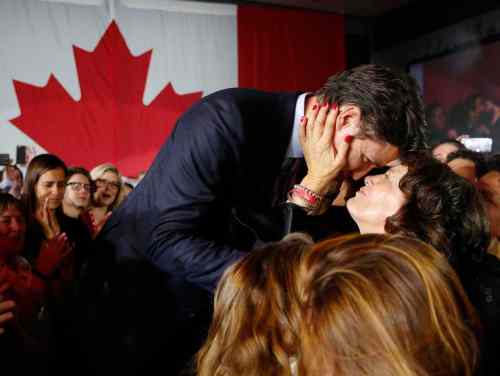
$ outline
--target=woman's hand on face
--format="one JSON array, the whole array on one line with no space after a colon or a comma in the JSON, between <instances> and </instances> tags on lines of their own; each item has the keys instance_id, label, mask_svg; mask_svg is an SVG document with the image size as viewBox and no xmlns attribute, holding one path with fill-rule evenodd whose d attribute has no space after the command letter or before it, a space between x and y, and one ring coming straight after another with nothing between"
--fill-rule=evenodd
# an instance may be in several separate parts
<instances>
[{"instance_id":1,"label":"woman's hand on face","mask_svg":"<svg viewBox=\"0 0 500 376\"><path fill-rule=\"evenodd\" d=\"M43 229L45 235L47 239L51 239L55 237L60 234L59 228L56 222L55 216L53 210L50 210L48 204L49 198L46 198L42 206L36 213L36 217Z\"/></svg>"},{"instance_id":2,"label":"woman's hand on face","mask_svg":"<svg viewBox=\"0 0 500 376\"><path fill-rule=\"evenodd\" d=\"M65 233L62 233L51 239L46 240L42 245L39 255L36 261L36 269L43 274L48 276L54 272L54 271L64 260L73 251L73 247L70 243Z\"/></svg>"},{"instance_id":3,"label":"woman's hand on face","mask_svg":"<svg viewBox=\"0 0 500 376\"><path fill-rule=\"evenodd\" d=\"M308 170L307 174L301 184L319 194L327 193L331 184L338 176L346 164L347 160L347 154L352 137L346 139L336 151L334 141L339 111L338 107L335 103L330 106L327 102L323 104L315 104L302 120L300 130L300 140Z\"/></svg>"}]
</instances>

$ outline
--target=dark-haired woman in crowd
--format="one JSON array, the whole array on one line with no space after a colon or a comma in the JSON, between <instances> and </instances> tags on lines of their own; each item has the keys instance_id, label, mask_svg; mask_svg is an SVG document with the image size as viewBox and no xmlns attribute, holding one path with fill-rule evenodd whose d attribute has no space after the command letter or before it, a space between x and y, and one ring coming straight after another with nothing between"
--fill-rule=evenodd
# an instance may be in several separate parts
<instances>
[{"instance_id":1,"label":"dark-haired woman in crowd","mask_svg":"<svg viewBox=\"0 0 500 376\"><path fill-rule=\"evenodd\" d=\"M45 282L49 297L48 303L53 321L53 332L57 349L56 353L67 354L56 363L62 367L66 359L71 359L68 355L76 352L74 350L77 332L85 329L76 327L77 303L76 295L81 273L90 248L91 239L88 230L79 220L66 216L62 209L62 201L64 196L67 170L64 162L55 155L43 154L33 158L28 167L24 187L24 199L27 211L28 221L28 227L26 239L26 256L35 266L34 273ZM63 245L44 260L40 258L40 249L53 241ZM51 270L41 270L44 263L48 259L57 266Z\"/></svg>"},{"instance_id":2,"label":"dark-haired woman in crowd","mask_svg":"<svg viewBox=\"0 0 500 376\"><path fill-rule=\"evenodd\" d=\"M50 335L49 314L46 303L47 291L45 282L32 272L34 268L47 273L57 266L51 254L59 252L62 246L59 242L50 242L40 249L38 261L36 265L30 263L23 257L26 233L26 218L24 208L21 202L11 195L6 193L0 193L0 305L11 309L9 319L5 324L0 323L0 333L5 333L0 340L0 352L5 358L2 362L2 366L11 365L18 371L35 371L39 374L45 374L46 353L48 349ZM19 364L16 357L22 352L25 356L25 362ZM35 364L33 356L37 356Z\"/></svg>"},{"instance_id":3,"label":"dark-haired woman in crowd","mask_svg":"<svg viewBox=\"0 0 500 376\"><path fill-rule=\"evenodd\" d=\"M457 268L462 258L466 264L471 259L484 253L488 246L490 238L489 225L483 200L480 194L472 184L456 174L446 165L422 153L410 153L404 156L403 163L390 168L383 174L369 176L364 179L364 184L353 197L347 201L347 209L357 225L361 233L385 233L400 234L414 237L429 243L439 251L447 255ZM346 160L338 160L340 155L331 150L321 151L323 157L319 155L315 144L307 141L309 127L315 127L315 117L313 112L301 136L306 162L310 159L309 154L315 152L315 163L308 167L308 174L303 181L314 181L319 192L327 191L329 186ZM311 208L308 199L292 190L288 201L301 207L309 214L315 214L317 208ZM322 207L327 200L320 194L316 194L315 206ZM301 215L301 211L296 210L294 214ZM324 127L334 125L325 123Z\"/></svg>"},{"instance_id":4,"label":"dark-haired woman in crowd","mask_svg":"<svg viewBox=\"0 0 500 376\"><path fill-rule=\"evenodd\" d=\"M69 287L73 284L78 269L77 265L81 265L84 255L85 249L88 245L88 233L79 221L69 217L63 213L62 206L65 190L67 169L63 161L53 154L43 154L34 158L28 166L24 189L24 200L28 217L28 228L26 244L27 257L36 262L40 248L43 243L52 239L61 239L66 245L59 267L50 275L39 274L41 278L45 278L54 290L54 294ZM62 255L53 255L57 258Z\"/></svg>"}]
</instances>

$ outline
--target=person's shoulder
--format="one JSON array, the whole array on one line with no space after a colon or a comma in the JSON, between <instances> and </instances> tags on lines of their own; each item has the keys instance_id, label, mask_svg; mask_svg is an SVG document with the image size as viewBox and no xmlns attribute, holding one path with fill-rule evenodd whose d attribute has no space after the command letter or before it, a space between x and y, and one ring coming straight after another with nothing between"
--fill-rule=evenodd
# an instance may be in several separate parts
<instances>
[{"instance_id":1,"label":"person's shoulder","mask_svg":"<svg viewBox=\"0 0 500 376\"><path fill-rule=\"evenodd\" d=\"M82 237L86 237L84 238L90 237L90 233L88 227L84 224L80 218L74 218L70 217L61 212L59 217L61 229L68 234L69 237L77 236Z\"/></svg>"},{"instance_id":2,"label":"person's shoulder","mask_svg":"<svg viewBox=\"0 0 500 376\"><path fill-rule=\"evenodd\" d=\"M266 92L258 90L246 88L227 88L212 93L202 98L201 103L206 102L216 102L220 101L237 102L243 98L256 97L266 96L270 94Z\"/></svg>"},{"instance_id":3,"label":"person's shoulder","mask_svg":"<svg viewBox=\"0 0 500 376\"><path fill-rule=\"evenodd\" d=\"M302 93L298 92L271 92L249 88L227 88L212 93L202 98L201 102L206 101L216 101L221 99L231 101L238 101L242 99L255 98L273 98L278 100L282 98L296 98Z\"/></svg>"}]
</instances>

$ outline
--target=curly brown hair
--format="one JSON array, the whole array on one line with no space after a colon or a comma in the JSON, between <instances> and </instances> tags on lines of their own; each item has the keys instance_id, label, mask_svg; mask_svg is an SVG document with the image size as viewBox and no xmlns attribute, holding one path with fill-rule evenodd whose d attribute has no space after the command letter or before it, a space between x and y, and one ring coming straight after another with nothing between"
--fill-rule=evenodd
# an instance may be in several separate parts
<instances>
[{"instance_id":1,"label":"curly brown hair","mask_svg":"<svg viewBox=\"0 0 500 376\"><path fill-rule=\"evenodd\" d=\"M477 189L469 181L457 175L446 165L432 158L418 154L413 154L407 158L408 173L400 180L400 188L408 199L398 212L386 220L385 231L392 234L400 234L414 237L430 244L439 251L443 253L453 262L472 257L481 257L488 247L490 236L488 219L483 199Z\"/></svg>"}]
</instances>

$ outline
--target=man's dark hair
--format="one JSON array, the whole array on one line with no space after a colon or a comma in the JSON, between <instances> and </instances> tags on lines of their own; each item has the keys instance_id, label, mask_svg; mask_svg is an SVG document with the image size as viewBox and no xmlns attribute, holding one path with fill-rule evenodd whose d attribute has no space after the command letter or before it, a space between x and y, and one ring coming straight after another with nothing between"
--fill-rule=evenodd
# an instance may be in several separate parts
<instances>
[{"instance_id":1,"label":"man's dark hair","mask_svg":"<svg viewBox=\"0 0 500 376\"><path fill-rule=\"evenodd\" d=\"M66 176L66 181L68 181L71 177L72 176L78 174L84 175L89 181L91 183L92 183L92 179L88 170L82 167L78 166L74 167L69 167Z\"/></svg>"},{"instance_id":2,"label":"man's dark hair","mask_svg":"<svg viewBox=\"0 0 500 376\"><path fill-rule=\"evenodd\" d=\"M484 154L467 149L463 148L465 149L460 149L450 153L447 157L446 162L447 163L457 159L461 159L468 160L473 162L475 166L477 176L480 176L482 172L485 168L485 158Z\"/></svg>"},{"instance_id":3,"label":"man's dark hair","mask_svg":"<svg viewBox=\"0 0 500 376\"><path fill-rule=\"evenodd\" d=\"M486 158L484 165L484 169L479 172L478 173L478 178L479 178L489 172L493 171L500 172L500 154L496 154Z\"/></svg>"},{"instance_id":4,"label":"man's dark hair","mask_svg":"<svg viewBox=\"0 0 500 376\"><path fill-rule=\"evenodd\" d=\"M449 144L453 145L457 147L457 150L462 150L466 149L464 145L459 141L458 141L455 139L446 139L437 143L432 146L432 151L437 148L437 147L445 144Z\"/></svg>"},{"instance_id":5,"label":"man's dark hair","mask_svg":"<svg viewBox=\"0 0 500 376\"><path fill-rule=\"evenodd\" d=\"M389 233L401 234L415 237L428 243L444 254L457 266L474 256L479 257L486 252L490 239L489 224L483 199L475 187L468 181L455 173L446 165L434 159L417 155L412 155L407 159L408 173L400 180L400 188L408 200L397 213L387 219L385 229Z\"/></svg>"},{"instance_id":6,"label":"man's dark hair","mask_svg":"<svg viewBox=\"0 0 500 376\"><path fill-rule=\"evenodd\" d=\"M428 129L421 92L416 81L406 73L393 68L373 64L360 66L337 74L329 78L324 86L315 93L321 101L334 102L339 105L350 104L357 106L361 111L362 130L367 136L381 139L399 148L403 157L407 152L416 151L428 148Z\"/></svg>"},{"instance_id":7,"label":"man's dark hair","mask_svg":"<svg viewBox=\"0 0 500 376\"><path fill-rule=\"evenodd\" d=\"M459 149L450 153L446 158L446 163L448 163L456 159L466 159L469 161L473 161L477 168L478 164L480 164L485 162L485 157L483 153L479 153L479 152L467 149L463 148L465 149Z\"/></svg>"}]
</instances>

